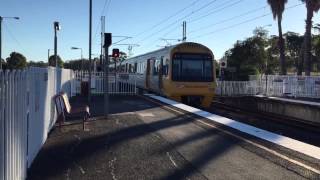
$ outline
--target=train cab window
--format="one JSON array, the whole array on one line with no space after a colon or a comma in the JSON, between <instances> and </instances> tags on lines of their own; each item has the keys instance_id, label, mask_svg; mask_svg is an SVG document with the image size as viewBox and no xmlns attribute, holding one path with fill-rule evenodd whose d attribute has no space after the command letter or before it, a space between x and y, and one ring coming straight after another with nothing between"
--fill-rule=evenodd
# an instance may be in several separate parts
<instances>
[{"instance_id":1,"label":"train cab window","mask_svg":"<svg viewBox=\"0 0 320 180\"><path fill-rule=\"evenodd\" d=\"M212 58L210 55L206 54L189 54L179 53L174 55L172 63L172 80L177 81L184 81L189 82L196 81L205 82L209 82L213 81L213 63Z\"/></svg>"}]
</instances>

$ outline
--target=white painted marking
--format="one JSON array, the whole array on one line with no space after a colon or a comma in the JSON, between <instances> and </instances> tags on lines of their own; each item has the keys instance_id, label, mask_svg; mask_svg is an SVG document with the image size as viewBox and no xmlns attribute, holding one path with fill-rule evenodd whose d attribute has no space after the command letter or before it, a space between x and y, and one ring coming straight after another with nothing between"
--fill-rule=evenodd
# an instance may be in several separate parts
<instances>
[{"instance_id":1,"label":"white painted marking","mask_svg":"<svg viewBox=\"0 0 320 180\"><path fill-rule=\"evenodd\" d=\"M138 113L138 115L140 115L142 117L154 117L154 114L152 113Z\"/></svg>"},{"instance_id":2,"label":"white painted marking","mask_svg":"<svg viewBox=\"0 0 320 180\"><path fill-rule=\"evenodd\" d=\"M291 102L296 103L308 105L320 106L320 103L318 102L307 101L299 100L285 98L275 97L269 97L261 95L254 95L257 97L261 97L271 99L283 101L287 102Z\"/></svg>"},{"instance_id":3,"label":"white painted marking","mask_svg":"<svg viewBox=\"0 0 320 180\"><path fill-rule=\"evenodd\" d=\"M147 95L152 98L173 106L182 110L193 113L200 116L219 123L224 125L235 129L262 139L282 146L287 148L301 153L320 160L320 148L291 138L280 135L261 129L230 119L204 111L175 101L171 100L158 96L152 95Z\"/></svg>"},{"instance_id":4,"label":"white painted marking","mask_svg":"<svg viewBox=\"0 0 320 180\"><path fill-rule=\"evenodd\" d=\"M83 168L78 164L75 162L73 162L75 166L77 166L83 175L84 173L85 175L85 172Z\"/></svg>"},{"instance_id":5,"label":"white painted marking","mask_svg":"<svg viewBox=\"0 0 320 180\"><path fill-rule=\"evenodd\" d=\"M174 160L173 159L169 152L167 152L167 155L172 163L175 167L178 167Z\"/></svg>"}]
</instances>

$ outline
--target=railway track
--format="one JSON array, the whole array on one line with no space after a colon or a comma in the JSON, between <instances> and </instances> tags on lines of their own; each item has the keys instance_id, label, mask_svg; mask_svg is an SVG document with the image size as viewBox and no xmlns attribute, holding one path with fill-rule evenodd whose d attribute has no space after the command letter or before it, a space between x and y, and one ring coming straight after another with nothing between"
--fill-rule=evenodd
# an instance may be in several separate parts
<instances>
[{"instance_id":1,"label":"railway track","mask_svg":"<svg viewBox=\"0 0 320 180\"><path fill-rule=\"evenodd\" d=\"M275 114L258 111L253 109L251 110L243 108L236 107L219 101L213 101L211 106L208 110L211 112L230 118L235 119L241 122L263 129L290 137L315 145L320 146L320 127L309 122L294 118Z\"/></svg>"}]
</instances>

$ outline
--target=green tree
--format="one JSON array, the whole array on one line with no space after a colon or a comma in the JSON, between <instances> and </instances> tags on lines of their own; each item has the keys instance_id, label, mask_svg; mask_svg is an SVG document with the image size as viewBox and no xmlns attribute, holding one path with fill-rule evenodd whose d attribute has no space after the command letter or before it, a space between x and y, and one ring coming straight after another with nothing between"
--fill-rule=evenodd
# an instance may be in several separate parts
<instances>
[{"instance_id":1,"label":"green tree","mask_svg":"<svg viewBox=\"0 0 320 180\"><path fill-rule=\"evenodd\" d=\"M267 57L265 65L266 65L265 70L265 74L273 74L279 72L280 72L279 64L280 64L279 58L280 56L278 42L278 36L271 36L268 40L268 44L266 49Z\"/></svg>"},{"instance_id":2,"label":"green tree","mask_svg":"<svg viewBox=\"0 0 320 180\"><path fill-rule=\"evenodd\" d=\"M17 52L12 52L8 58L6 60L6 65L7 67L5 68L12 69L22 69L26 67L27 65L27 61L25 57L21 54Z\"/></svg>"},{"instance_id":3,"label":"green tree","mask_svg":"<svg viewBox=\"0 0 320 180\"><path fill-rule=\"evenodd\" d=\"M2 67L2 69L7 69L6 62L4 59L1 59Z\"/></svg>"},{"instance_id":4,"label":"green tree","mask_svg":"<svg viewBox=\"0 0 320 180\"><path fill-rule=\"evenodd\" d=\"M288 32L284 34L284 36L286 40L287 50L288 57L289 63L288 61L289 66L292 65L295 67L297 74L302 74L303 68L303 62L302 64L300 60L299 62L300 55L301 57L301 53L300 51L302 47L304 37L294 32Z\"/></svg>"},{"instance_id":5,"label":"green tree","mask_svg":"<svg viewBox=\"0 0 320 180\"><path fill-rule=\"evenodd\" d=\"M275 19L277 19L278 25L278 31L279 35L278 42L279 46L280 60L281 74L284 75L287 73L286 67L285 52L285 48L284 41L282 33L282 25L281 23L282 19L282 15L284 11L285 7L285 5L287 2L287 0L267 0L268 4L270 5L274 20Z\"/></svg>"},{"instance_id":6,"label":"green tree","mask_svg":"<svg viewBox=\"0 0 320 180\"><path fill-rule=\"evenodd\" d=\"M76 60L70 60L65 62L64 64L64 68L68 69L77 70L81 70L82 68L82 63L85 63L87 60L84 59L83 61L80 59ZM89 69L85 69L83 70L87 70Z\"/></svg>"},{"instance_id":7,"label":"green tree","mask_svg":"<svg viewBox=\"0 0 320 180\"><path fill-rule=\"evenodd\" d=\"M49 66L51 66L56 67L55 58L55 56L53 55L49 57ZM64 65L63 61L59 55L57 55L58 63L58 67L63 68L64 66L62 65Z\"/></svg>"},{"instance_id":8,"label":"green tree","mask_svg":"<svg viewBox=\"0 0 320 180\"><path fill-rule=\"evenodd\" d=\"M320 35L315 35L317 36L313 36L312 41L313 49L312 51L314 55L312 59L313 59L314 71L315 69L318 73L320 70Z\"/></svg>"},{"instance_id":9,"label":"green tree","mask_svg":"<svg viewBox=\"0 0 320 180\"><path fill-rule=\"evenodd\" d=\"M236 71L234 76L235 80L248 80L250 75L252 75L265 72L265 66L267 58L267 54L265 49L266 49L268 41L267 36L267 31L261 28L254 29L254 36L247 39L243 41L237 41L231 49L226 52L224 58L226 58L228 62L228 67L233 67ZM226 79L231 79L230 73L226 73Z\"/></svg>"},{"instance_id":10,"label":"green tree","mask_svg":"<svg viewBox=\"0 0 320 180\"><path fill-rule=\"evenodd\" d=\"M311 43L312 39L311 34L312 24L312 20L314 13L318 11L320 7L320 0L300 0L306 4L307 13L306 22L306 29L304 37L303 50L304 52L303 59L305 66L305 75L310 76L312 64L312 59L311 61L312 56L311 51Z\"/></svg>"},{"instance_id":11,"label":"green tree","mask_svg":"<svg viewBox=\"0 0 320 180\"><path fill-rule=\"evenodd\" d=\"M49 64L42 61L34 62L36 61L30 61L29 63L28 61L28 66L31 67L47 67L48 65Z\"/></svg>"}]
</instances>

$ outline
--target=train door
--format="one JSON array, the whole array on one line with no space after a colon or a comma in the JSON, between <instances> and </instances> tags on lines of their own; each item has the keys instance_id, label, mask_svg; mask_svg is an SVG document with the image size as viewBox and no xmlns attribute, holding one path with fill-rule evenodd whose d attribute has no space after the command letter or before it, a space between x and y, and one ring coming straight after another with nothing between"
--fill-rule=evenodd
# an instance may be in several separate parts
<instances>
[{"instance_id":1,"label":"train door","mask_svg":"<svg viewBox=\"0 0 320 180\"><path fill-rule=\"evenodd\" d=\"M146 75L145 84L145 88L148 89L150 88L150 84L151 72L151 59L149 59L147 60Z\"/></svg>"},{"instance_id":2,"label":"train door","mask_svg":"<svg viewBox=\"0 0 320 180\"><path fill-rule=\"evenodd\" d=\"M160 63L158 69L159 67L159 71L158 78L159 76L158 84L159 90L162 90L163 86L163 82L162 78L163 74L163 57L164 59L163 55L160 60Z\"/></svg>"}]
</instances>

